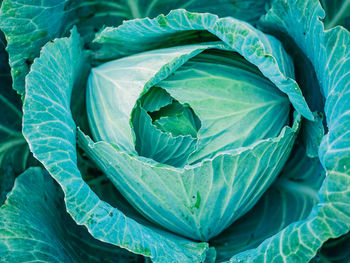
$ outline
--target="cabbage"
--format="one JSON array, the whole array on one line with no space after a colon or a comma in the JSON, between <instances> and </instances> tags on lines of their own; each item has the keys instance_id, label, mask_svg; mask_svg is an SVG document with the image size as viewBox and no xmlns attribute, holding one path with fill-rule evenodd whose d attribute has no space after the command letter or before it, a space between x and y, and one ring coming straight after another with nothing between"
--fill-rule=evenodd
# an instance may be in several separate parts
<instances>
[{"instance_id":1,"label":"cabbage","mask_svg":"<svg viewBox=\"0 0 350 263\"><path fill-rule=\"evenodd\" d=\"M6 37L9 68L5 49L0 50L3 87L0 92L1 107L0 139L0 256L8 262L138 262L143 261L166 262L345 262L349 260L348 245L350 225L349 201L350 169L349 149L350 109L350 34L348 30L348 1L245 1L237 2L222 0L214 5L209 1L33 1L29 4L25 1L4 0L1 7L0 28ZM11 88L22 95L23 103Z\"/></svg>"}]
</instances>

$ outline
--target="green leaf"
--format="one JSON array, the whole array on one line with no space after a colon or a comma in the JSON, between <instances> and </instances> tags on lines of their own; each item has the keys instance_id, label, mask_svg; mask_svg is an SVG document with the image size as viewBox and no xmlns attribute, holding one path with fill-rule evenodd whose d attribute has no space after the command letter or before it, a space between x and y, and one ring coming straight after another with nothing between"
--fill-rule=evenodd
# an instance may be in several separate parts
<instances>
[{"instance_id":1,"label":"green leaf","mask_svg":"<svg viewBox=\"0 0 350 263\"><path fill-rule=\"evenodd\" d=\"M14 89L20 93L24 92L25 75L26 76L34 59L39 56L41 47L48 41L68 34L73 25L77 25L78 28L88 42L99 29L104 25L111 26L116 26L120 24L125 20L144 17L153 17L162 13L166 13L173 9L180 8L185 8L192 11L207 12L215 13L222 16L230 15L255 23L261 15L265 13L265 0L250 0L242 2L233 2L230 0L221 0L214 4L210 0L203 1L195 0L191 1L179 0L181 1L145 0L140 1L134 0L107 0L103 1L95 0L88 1L82 0L32 0L29 4L27 0L4 0L1 8L0 27L5 33L9 45L8 50L10 57L11 72L14 84Z\"/></svg>"},{"instance_id":2,"label":"green leaf","mask_svg":"<svg viewBox=\"0 0 350 263\"><path fill-rule=\"evenodd\" d=\"M177 168L155 162L154 160L132 155L119 149L115 146L103 141L94 143L90 138L82 133L78 132L79 143L84 150L96 163L128 201L148 218L176 233L198 240L208 240L212 237L217 235L251 208L275 179L289 155L299 127L300 116L296 116L293 127L285 127L278 137L259 141L248 147L242 147L229 152L219 154L213 158L194 165L183 168Z\"/></svg>"},{"instance_id":3,"label":"green leaf","mask_svg":"<svg viewBox=\"0 0 350 263\"><path fill-rule=\"evenodd\" d=\"M262 74L269 79L283 92L288 96L295 109L308 119L313 120L313 116L307 105L297 84L294 79L293 63L290 58L285 52L280 42L275 38L265 34L246 23L231 17L220 19L216 16L212 14L205 14L191 13L184 10L173 10L167 16L161 15L154 19L148 18L128 21L116 28L106 28L96 36L94 41L102 45L102 51L105 46L113 45L115 52L109 50L109 59L141 52L147 50L176 45L180 44L175 39L181 39L181 34L191 32L195 35L200 31L207 31L213 36L222 40L230 48L241 55L249 62L258 67ZM197 38L192 40L193 42L197 41L204 42Z\"/></svg>"},{"instance_id":4,"label":"green leaf","mask_svg":"<svg viewBox=\"0 0 350 263\"><path fill-rule=\"evenodd\" d=\"M313 121L305 120L301 129L301 135L303 139L303 142L306 148L307 154L309 157L314 158L318 158L318 153L320 144L325 133L323 123L323 117L321 113L316 113L314 114L315 118L315 121Z\"/></svg>"},{"instance_id":5,"label":"green leaf","mask_svg":"<svg viewBox=\"0 0 350 263\"><path fill-rule=\"evenodd\" d=\"M49 262L117 262L134 263L139 262L140 257L117 247L104 243L93 238L89 233L86 228L77 225L66 211L61 188L55 183L47 172L40 168L30 168L17 178L14 186L5 203L0 209L0 249L1 259L7 262L28 262L32 261Z\"/></svg>"},{"instance_id":6,"label":"green leaf","mask_svg":"<svg viewBox=\"0 0 350 263\"><path fill-rule=\"evenodd\" d=\"M301 135L296 140L293 150L290 157L284 167L280 176L280 177L293 182L305 184L309 187L315 191L319 191L322 184L325 178L326 172L322 166L318 158L312 158L308 155L308 151L302 141Z\"/></svg>"},{"instance_id":7,"label":"green leaf","mask_svg":"<svg viewBox=\"0 0 350 263\"><path fill-rule=\"evenodd\" d=\"M221 235L213 239L211 243L216 249L218 254L217 259L221 262L227 260L235 254L257 247L265 240L295 221L301 220L306 218L313 207L318 201L317 192L308 186L301 183L298 183L284 179L278 179L268 190L259 201L259 203L248 213L236 222Z\"/></svg>"},{"instance_id":8,"label":"green leaf","mask_svg":"<svg viewBox=\"0 0 350 263\"><path fill-rule=\"evenodd\" d=\"M206 49L211 48L219 48L223 46L218 43L206 44L191 45L155 50L131 56L108 62L92 69L89 78L87 86L87 110L91 131L95 140L100 141L106 141L117 145L122 149L131 153L135 153L133 133L130 123L131 113L141 95L175 71L189 59Z\"/></svg>"},{"instance_id":9,"label":"green leaf","mask_svg":"<svg viewBox=\"0 0 350 263\"><path fill-rule=\"evenodd\" d=\"M349 31L350 29L350 0L322 0L320 1L326 13L326 15L324 21L325 27L328 29L334 27L338 25L342 25L348 29Z\"/></svg>"},{"instance_id":10,"label":"green leaf","mask_svg":"<svg viewBox=\"0 0 350 263\"><path fill-rule=\"evenodd\" d=\"M182 105L171 97L165 90L158 87L152 87L147 92L142 95L132 113L131 120L135 137L135 148L138 154L145 157L150 158L161 163L167 164L178 167L183 167L187 162L189 156L197 147L197 133L199 122L200 122L191 109L187 106ZM154 101L153 105L149 104ZM148 112L144 109L146 108Z\"/></svg>"},{"instance_id":11,"label":"green leaf","mask_svg":"<svg viewBox=\"0 0 350 263\"><path fill-rule=\"evenodd\" d=\"M151 158L158 162L179 167L183 167L186 163L189 156L196 148L196 144L197 140L191 136L176 136L162 131L152 124L152 119L143 108L137 107L134 111L132 120L136 139L135 142L135 148L140 156Z\"/></svg>"},{"instance_id":12,"label":"green leaf","mask_svg":"<svg viewBox=\"0 0 350 263\"><path fill-rule=\"evenodd\" d=\"M12 187L16 176L26 169L30 157L30 153L25 140L21 132L21 123L22 117L20 97L11 89L11 84L10 69L8 65L8 57L5 50L6 42L1 31L0 32L0 101L1 105L0 110L0 187L0 205L4 202L7 193Z\"/></svg>"},{"instance_id":13,"label":"green leaf","mask_svg":"<svg viewBox=\"0 0 350 263\"><path fill-rule=\"evenodd\" d=\"M142 225L133 219L128 217L119 210L99 198L82 178L77 166L77 157L75 141L76 127L72 118L69 106L72 89L79 76L80 69L84 63L84 58L82 51L81 41L77 32L73 30L70 38L55 39L54 43L49 43L42 49L40 57L34 63L26 83L26 95L24 103L23 132L35 157L40 161L60 185L64 193L67 210L77 224L85 226L94 238L126 249L136 254L140 254L149 257L155 262L166 262L177 261L190 263L204 261L205 255L208 245L204 243L196 243L177 236L154 227Z\"/></svg>"},{"instance_id":14,"label":"green leaf","mask_svg":"<svg viewBox=\"0 0 350 263\"><path fill-rule=\"evenodd\" d=\"M227 230L217 237L211 240L211 245L215 246L219 263L220 262L227 260L235 254L258 247L263 241L279 232L291 223L307 218L314 205L319 201L318 196L318 192L324 177L325 173L318 159L307 157L306 151L302 145L296 142L290 157L276 181L271 186L254 207L245 215L237 221L232 224Z\"/></svg>"},{"instance_id":15,"label":"green leaf","mask_svg":"<svg viewBox=\"0 0 350 263\"><path fill-rule=\"evenodd\" d=\"M152 87L142 96L141 101L140 99L143 108L148 112L154 112L160 110L161 108L166 106L172 103L173 100L169 94L163 89L156 87Z\"/></svg>"},{"instance_id":16,"label":"green leaf","mask_svg":"<svg viewBox=\"0 0 350 263\"><path fill-rule=\"evenodd\" d=\"M20 93L24 93L24 80L35 57L39 55L40 48L49 40L54 38L60 34L62 25L65 21L64 16L64 9L65 1L57 0L51 0L43 1L37 0L33 1L28 6L28 1L22 0L18 1L4 0L1 7L0 24L0 28L5 34L8 44L7 50L9 54L9 60L11 67L11 73L13 80L13 88ZM46 20L50 16L50 23Z\"/></svg>"},{"instance_id":17,"label":"green leaf","mask_svg":"<svg viewBox=\"0 0 350 263\"><path fill-rule=\"evenodd\" d=\"M259 140L277 136L287 122L290 104L287 97L281 92L267 79L263 76L257 68L235 53L227 51L225 53L215 50L209 50L191 59L182 66L170 76L157 84L170 93L172 97L184 104L189 104L201 121L201 127L198 133L198 149L190 156L189 163L194 163L205 158L211 158L216 154L223 151L247 146Z\"/></svg>"},{"instance_id":18,"label":"green leaf","mask_svg":"<svg viewBox=\"0 0 350 263\"><path fill-rule=\"evenodd\" d=\"M319 253L318 257L320 263L338 263L349 262L350 258L350 252L348 248L350 247L350 233L347 233L347 234L340 237L336 239L332 239L326 242L323 246Z\"/></svg>"},{"instance_id":19,"label":"green leaf","mask_svg":"<svg viewBox=\"0 0 350 263\"><path fill-rule=\"evenodd\" d=\"M180 113L168 116L165 116L158 119L154 121L154 124L161 130L165 132L168 132L175 136L185 135L189 135L194 138L197 136L197 130L196 123L194 119L193 114L190 108L186 107L180 112Z\"/></svg>"},{"instance_id":20,"label":"green leaf","mask_svg":"<svg viewBox=\"0 0 350 263\"><path fill-rule=\"evenodd\" d=\"M349 157L350 141L350 134L348 129L350 122L349 100L350 96L349 89L350 77L349 72L350 64L350 33L343 28L338 27L325 32L320 18L324 18L324 12L317 0L299 1L288 1L276 0L262 22L264 29L274 33L279 36L289 35L313 64L319 83L326 100L325 111L328 129L328 134L324 136L320 147L319 154L322 165L326 169L327 175L319 192L320 201L313 209L307 220L296 222L290 225L274 236L266 240L257 248L237 255L231 258L231 262L245 261L250 262L256 261L265 262L295 261L306 262L312 259L325 241L329 239L338 237L348 232L350 228L350 194L349 190L350 180L350 161Z\"/></svg>"}]
</instances>

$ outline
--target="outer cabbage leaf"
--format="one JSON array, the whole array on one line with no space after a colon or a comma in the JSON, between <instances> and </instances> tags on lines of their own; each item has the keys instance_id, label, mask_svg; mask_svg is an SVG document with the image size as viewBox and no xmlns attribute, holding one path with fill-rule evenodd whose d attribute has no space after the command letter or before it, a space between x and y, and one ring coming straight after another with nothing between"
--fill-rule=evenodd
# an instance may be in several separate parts
<instances>
[{"instance_id":1,"label":"outer cabbage leaf","mask_svg":"<svg viewBox=\"0 0 350 263\"><path fill-rule=\"evenodd\" d=\"M14 83L14 89L20 93L24 93L24 84L25 78L35 57L39 56L40 49L46 42L60 36L67 35L73 25L77 25L79 29L88 41L103 25L119 25L124 20L149 16L155 16L169 11L176 8L185 8L192 11L207 12L215 13L222 16L231 15L255 23L265 11L265 0L234 1L230 0L221 0L213 4L212 1L199 1L195 0L187 1L183 0L179 1L145 0L140 1L134 0L109 0L103 1L93 0L89 1L79 0L34 0L29 2L26 0L4 0L1 10L0 23L1 29L5 32L9 45L8 50L10 57L11 72Z\"/></svg>"},{"instance_id":2,"label":"outer cabbage leaf","mask_svg":"<svg viewBox=\"0 0 350 263\"><path fill-rule=\"evenodd\" d=\"M317 258L318 258L320 263L340 263L349 262L350 260L350 253L349 249L350 245L350 233L347 234L336 239L332 239L326 242L321 249Z\"/></svg>"},{"instance_id":3,"label":"outer cabbage leaf","mask_svg":"<svg viewBox=\"0 0 350 263\"><path fill-rule=\"evenodd\" d=\"M300 117L296 117L292 128L285 127L278 137L262 140L248 147L237 148L235 151L219 154L196 165L186 166L182 169L158 163L152 160L130 154L121 150L116 146L103 141L95 143L81 132L78 133L79 143L87 153L105 173L123 195L127 199L140 211L151 220L156 222L176 233L199 240L208 240L219 233L252 207L277 176L290 153L298 130Z\"/></svg>"},{"instance_id":4,"label":"outer cabbage leaf","mask_svg":"<svg viewBox=\"0 0 350 263\"><path fill-rule=\"evenodd\" d=\"M350 33L343 28L337 27L325 32L320 18L324 18L324 13L318 1L311 0L305 1L286 1L276 0L271 9L262 21L265 29L280 36L289 35L313 64L322 91L326 99L325 112L328 129L328 134L324 136L318 153L322 164L328 174L319 192L320 202L314 207L307 220L295 222L271 238L266 240L257 248L237 255L231 258L231 262L245 261L250 262L284 262L295 261L306 262L312 259L324 242L330 238L335 238L346 233L350 227L350 193L349 189L350 181L350 161L349 156L350 142L349 138L350 134L348 128L350 124L349 103L350 91L350 77L349 72L350 64Z\"/></svg>"},{"instance_id":5,"label":"outer cabbage leaf","mask_svg":"<svg viewBox=\"0 0 350 263\"><path fill-rule=\"evenodd\" d=\"M7 262L28 262L32 261L49 262L65 262L69 263L82 262L116 262L135 263L140 261L141 257L109 244L104 243L93 238L88 232L86 228L77 225L66 211L65 209L62 190L53 180L48 173L40 168L30 168L16 179L16 182L5 203L0 209L0 249L1 259Z\"/></svg>"},{"instance_id":6,"label":"outer cabbage leaf","mask_svg":"<svg viewBox=\"0 0 350 263\"><path fill-rule=\"evenodd\" d=\"M8 44L7 50L9 54L9 60L11 67L11 73L13 80L13 88L20 93L24 93L24 85L25 77L35 57L39 55L40 49L47 41L52 39L56 36L61 34L62 30L62 24L64 20L64 9L65 1L58 0L46 1L35 1L28 5L28 1L5 1L2 3L0 19L0 28L5 34ZM46 19L51 16L50 23Z\"/></svg>"},{"instance_id":7,"label":"outer cabbage leaf","mask_svg":"<svg viewBox=\"0 0 350 263\"><path fill-rule=\"evenodd\" d=\"M321 0L322 7L323 7L326 13L326 16L324 20L325 27L328 29L334 27L338 25L342 25L348 29L349 31L350 27L350 1L348 0Z\"/></svg>"},{"instance_id":8,"label":"outer cabbage leaf","mask_svg":"<svg viewBox=\"0 0 350 263\"><path fill-rule=\"evenodd\" d=\"M206 31L220 39L230 48L241 55L249 62L258 67L262 74L269 79L283 92L288 95L290 101L297 111L307 118L313 121L313 116L307 105L297 84L293 78L294 76L293 63L278 40L271 36L264 34L247 23L230 17L219 19L216 15L191 13L184 10L173 10L167 16L161 15L153 19L146 18L128 21L116 28L106 28L96 36L94 41L102 45L101 52L105 52L104 48L113 46L115 52L109 49L107 54L109 59L141 52L147 50L178 44L174 39L181 38L180 33L192 32L195 34L199 31Z\"/></svg>"},{"instance_id":9,"label":"outer cabbage leaf","mask_svg":"<svg viewBox=\"0 0 350 263\"><path fill-rule=\"evenodd\" d=\"M5 51L5 41L4 36L0 30L0 102L2 106L0 108L0 185L0 205L2 204L8 191L12 188L15 177L23 171L24 171L30 161L30 153L25 140L21 132L21 124L22 114L20 104L21 106L21 101L19 97L11 88L12 83L11 82L10 69L8 65L8 57Z\"/></svg>"},{"instance_id":10,"label":"outer cabbage leaf","mask_svg":"<svg viewBox=\"0 0 350 263\"><path fill-rule=\"evenodd\" d=\"M78 33L73 29L71 37L59 39L45 45L41 52L41 56L34 62L26 83L26 95L24 103L23 132L35 157L40 161L61 186L65 195L67 210L73 218L77 224L86 226L93 237L101 241L119 246L137 254L141 254L150 258L155 262L167 262L171 261L190 262L197 262L204 261L208 245L204 243L196 243L174 235L154 227L142 225L133 219L128 217L116 208L101 200L90 188L82 178L77 166L77 158L75 140L76 127L72 118L70 110L70 101L72 89L79 76L84 60L81 43Z\"/></svg>"},{"instance_id":11,"label":"outer cabbage leaf","mask_svg":"<svg viewBox=\"0 0 350 263\"><path fill-rule=\"evenodd\" d=\"M305 150L301 143L297 139L291 156L287 162L278 178L252 209L244 216L230 226L227 230L217 237L211 240L210 245L215 247L217 251L217 260L220 262L227 260L235 254L254 248L258 247L263 241L277 233L293 222L306 219L314 205L318 203L318 191L324 179L325 172L317 158L308 158Z\"/></svg>"}]
</instances>

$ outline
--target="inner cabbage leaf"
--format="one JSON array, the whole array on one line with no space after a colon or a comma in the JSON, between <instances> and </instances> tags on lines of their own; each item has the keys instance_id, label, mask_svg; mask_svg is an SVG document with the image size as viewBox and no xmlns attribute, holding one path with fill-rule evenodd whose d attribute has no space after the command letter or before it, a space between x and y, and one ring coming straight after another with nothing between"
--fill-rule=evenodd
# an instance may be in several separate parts
<instances>
[{"instance_id":1,"label":"inner cabbage leaf","mask_svg":"<svg viewBox=\"0 0 350 263\"><path fill-rule=\"evenodd\" d=\"M222 151L231 150L235 148L247 146L259 140L277 136L288 120L289 112L289 105L288 97L276 88L268 79L264 77L258 69L236 53L226 51L210 50L202 53L191 59L170 76L158 84L168 92L181 103L190 105L201 121L201 127L198 132L198 149L190 155L189 163L193 163L204 158L209 158Z\"/></svg>"},{"instance_id":2,"label":"inner cabbage leaf","mask_svg":"<svg viewBox=\"0 0 350 263\"><path fill-rule=\"evenodd\" d=\"M248 62L237 53L213 49L204 52L192 58L162 81L142 94L132 114L131 118L135 136L135 149L139 155L150 158L161 163L182 167L187 164L193 164L205 158L210 158L223 151L230 151L237 148L248 146L259 140L277 136L288 120L290 104L287 96L280 91L272 82L262 75L258 68ZM115 78L112 74L109 78ZM137 56L133 59L137 61Z\"/></svg>"}]
</instances>

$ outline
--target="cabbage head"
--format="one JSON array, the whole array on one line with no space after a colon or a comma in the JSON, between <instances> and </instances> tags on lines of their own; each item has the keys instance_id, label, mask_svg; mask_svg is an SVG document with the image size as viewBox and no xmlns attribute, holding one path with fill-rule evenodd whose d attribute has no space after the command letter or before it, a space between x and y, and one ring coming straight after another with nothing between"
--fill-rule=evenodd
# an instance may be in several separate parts
<instances>
[{"instance_id":1,"label":"cabbage head","mask_svg":"<svg viewBox=\"0 0 350 263\"><path fill-rule=\"evenodd\" d=\"M1 68L4 86L0 99L4 104L0 128L0 257L10 262L188 262L349 262L350 198L350 64L350 1L287 0L207 1L110 0L102 1L64 0L24 1L4 0L1 7L0 28L4 33Z\"/></svg>"}]
</instances>

